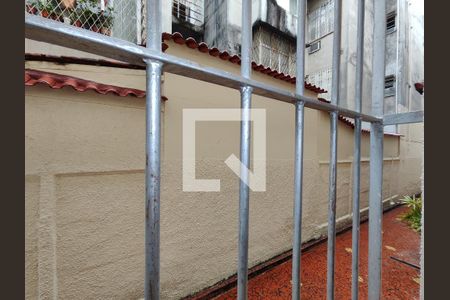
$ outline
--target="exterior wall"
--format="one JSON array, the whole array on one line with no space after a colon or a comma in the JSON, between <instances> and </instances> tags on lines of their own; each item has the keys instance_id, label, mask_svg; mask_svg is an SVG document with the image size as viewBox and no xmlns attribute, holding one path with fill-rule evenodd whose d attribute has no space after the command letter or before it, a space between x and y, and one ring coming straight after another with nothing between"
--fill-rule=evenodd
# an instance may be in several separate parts
<instances>
[{"instance_id":1,"label":"exterior wall","mask_svg":"<svg viewBox=\"0 0 450 300\"><path fill-rule=\"evenodd\" d=\"M354 110L354 100L355 86L354 88L356 65L356 40L357 0L343 0L342 5L341 44L341 56L340 105ZM365 17L364 62L363 95L363 100L362 111L369 114L371 110L371 89L372 67L372 42L373 20L373 3L370 1L366 1ZM321 49L311 54L306 54L306 73L307 75L316 73L320 71L332 68L333 32L319 39L321 42ZM308 0L308 12L317 9L329 0Z\"/></svg>"},{"instance_id":2,"label":"exterior wall","mask_svg":"<svg viewBox=\"0 0 450 300\"><path fill-rule=\"evenodd\" d=\"M144 242L145 99L76 92L69 88L54 90L44 86L26 87L26 299L47 298L76 299L137 299L143 296ZM238 108L240 104L238 91L167 73L164 77L163 93L169 100L163 104L162 144L161 235L161 285L162 299L178 299L215 283L235 273L237 264L238 202L239 180L223 162L232 153L239 154L239 122L205 122L197 125L197 178L220 178L222 190L216 193L182 192L182 108ZM253 266L291 248L293 219L294 106L272 101L263 97L253 96L253 107L267 109L267 192L250 192L250 224L249 265ZM308 109L305 114L304 193L303 240L307 241L326 233L328 191L329 119L326 113ZM385 136L384 199L388 202L400 196L420 192L420 185L422 140L421 125L403 126L405 137ZM88 66L27 62L26 67L75 76L100 82L144 89L144 71ZM351 183L353 129L339 121L338 180L337 218L340 226L351 219ZM167 53L188 58L203 64L239 74L238 66L170 42ZM364 132L362 142L362 208L366 207L368 199L369 135ZM255 71L255 79L292 91L293 85ZM310 91L307 96L316 97Z\"/></svg>"}]
</instances>

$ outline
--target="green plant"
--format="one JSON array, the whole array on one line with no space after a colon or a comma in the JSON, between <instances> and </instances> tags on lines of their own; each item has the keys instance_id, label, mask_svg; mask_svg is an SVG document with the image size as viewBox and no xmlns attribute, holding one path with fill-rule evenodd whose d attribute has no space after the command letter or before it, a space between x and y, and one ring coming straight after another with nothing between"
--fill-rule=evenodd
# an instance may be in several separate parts
<instances>
[{"instance_id":1,"label":"green plant","mask_svg":"<svg viewBox=\"0 0 450 300\"><path fill-rule=\"evenodd\" d=\"M404 204L409 208L409 211L403 215L402 214L402 219L409 223L410 227L417 231L421 231L422 206L422 198L413 196L414 197L406 196L400 201Z\"/></svg>"},{"instance_id":2,"label":"green plant","mask_svg":"<svg viewBox=\"0 0 450 300\"><path fill-rule=\"evenodd\" d=\"M37 0L34 5L40 12L45 11L49 13L53 11L55 9L55 5L54 5L53 1L47 0Z\"/></svg>"},{"instance_id":3,"label":"green plant","mask_svg":"<svg viewBox=\"0 0 450 300\"><path fill-rule=\"evenodd\" d=\"M54 0L31 0L27 1L27 3L31 8L32 6L32 11L33 13L37 13L46 18L49 18L62 21L60 17L59 17L62 13L62 11L60 7L58 2Z\"/></svg>"},{"instance_id":4,"label":"green plant","mask_svg":"<svg viewBox=\"0 0 450 300\"><path fill-rule=\"evenodd\" d=\"M104 27L111 28L113 23L114 17L114 12L113 7L107 6L104 11L101 12L100 18L102 27Z\"/></svg>"},{"instance_id":5,"label":"green plant","mask_svg":"<svg viewBox=\"0 0 450 300\"><path fill-rule=\"evenodd\" d=\"M108 6L102 11L98 2L94 0L78 0L77 5L75 9L75 14L73 14L74 18L73 17L72 24L78 21L83 24L85 28L98 32L103 28L108 28L108 29L112 26L113 18L113 7Z\"/></svg>"},{"instance_id":6,"label":"green plant","mask_svg":"<svg viewBox=\"0 0 450 300\"><path fill-rule=\"evenodd\" d=\"M80 21L86 26L87 26L91 27L95 22L97 18L97 14L99 13L100 9L98 6L98 3L93 2L89 0L80 0L77 2L76 11L76 15L79 16Z\"/></svg>"},{"instance_id":7,"label":"green plant","mask_svg":"<svg viewBox=\"0 0 450 300\"><path fill-rule=\"evenodd\" d=\"M26 3L26 8L28 13L35 14L38 12L38 8L39 2L36 0L27 0Z\"/></svg>"}]
</instances>

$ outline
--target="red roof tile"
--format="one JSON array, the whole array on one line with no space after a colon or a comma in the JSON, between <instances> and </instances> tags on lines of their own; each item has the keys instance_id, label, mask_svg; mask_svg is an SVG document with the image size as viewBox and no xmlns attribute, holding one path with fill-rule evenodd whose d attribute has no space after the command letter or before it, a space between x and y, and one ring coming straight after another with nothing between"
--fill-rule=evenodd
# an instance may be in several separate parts
<instances>
[{"instance_id":1,"label":"red roof tile","mask_svg":"<svg viewBox=\"0 0 450 300\"><path fill-rule=\"evenodd\" d=\"M349 126L354 129L355 127L354 119L338 115L338 120ZM399 134L386 132L384 135L395 136L402 136ZM329 103L332 102L323 98L318 98L319 101ZM362 132L370 133L370 130L366 129L361 129Z\"/></svg>"},{"instance_id":2,"label":"red roof tile","mask_svg":"<svg viewBox=\"0 0 450 300\"><path fill-rule=\"evenodd\" d=\"M26 86L34 86L38 84L43 84L48 86L53 89L60 89L64 87L72 87L75 91L84 92L88 90L92 90L100 94L106 94L111 93L122 97L131 96L141 98L145 97L145 91L137 89L128 88L112 85L103 84L75 77L31 69L25 69L25 74L24 82ZM161 99L167 100L166 96Z\"/></svg>"},{"instance_id":3,"label":"red roof tile","mask_svg":"<svg viewBox=\"0 0 450 300\"><path fill-rule=\"evenodd\" d=\"M113 85L108 85L86 80L80 78L42 71L31 69L25 69L24 82L26 86L34 86L38 84L43 84L53 89L60 89L64 87L72 87L75 91L84 92L88 90L92 90L100 94L106 94L111 93L122 97L129 96L134 96L140 98L145 97L145 91L137 89L126 88ZM354 124L353 120L339 115L338 119L350 127L354 128ZM331 102L322 98L318 98L319 101L326 102ZM163 96L160 98L164 101L168 100L167 97ZM397 134L384 133L387 135L400 136ZM362 132L370 132L369 130L363 129Z\"/></svg>"},{"instance_id":4,"label":"red roof tile","mask_svg":"<svg viewBox=\"0 0 450 300\"><path fill-rule=\"evenodd\" d=\"M171 34L166 32L162 34L163 40L172 40L176 43L182 45L183 44L192 49L197 49L203 53L209 53L211 56L218 57L223 60L226 60L232 63L240 64L240 57L236 55L231 55L226 51L221 51L215 47L210 48L205 42L197 43L192 37L184 38L182 34L178 32ZM292 77L289 75L281 73L276 70L272 70L270 67L266 67L261 64L258 65L256 62L252 62L252 66L253 70L261 72L277 79L285 81L295 85L295 77ZM305 82L305 88L314 92L319 93L326 93L327 91L317 86Z\"/></svg>"},{"instance_id":5,"label":"red roof tile","mask_svg":"<svg viewBox=\"0 0 450 300\"><path fill-rule=\"evenodd\" d=\"M194 38L189 37L185 39L181 33L177 32L172 34L165 32L161 35L163 40L172 40L178 44L187 46L188 48L195 49L203 53L208 53L210 55L232 63L240 65L241 61L239 55L231 55L226 51L220 51L217 47L210 48L205 42L197 43ZM87 59L63 56L58 57L56 56L41 54L35 54L27 53L25 56L27 60L45 60L57 62L61 60L67 63L76 63L95 64L116 67L126 67L138 69L145 69L145 67L132 65L130 64L102 59ZM284 74L263 65L252 61L252 69L277 79L294 84L296 83L296 78L286 74ZM327 93L327 91L317 86L305 82L305 88L316 93ZM166 43L162 42L162 52L166 51L169 47Z\"/></svg>"}]
</instances>

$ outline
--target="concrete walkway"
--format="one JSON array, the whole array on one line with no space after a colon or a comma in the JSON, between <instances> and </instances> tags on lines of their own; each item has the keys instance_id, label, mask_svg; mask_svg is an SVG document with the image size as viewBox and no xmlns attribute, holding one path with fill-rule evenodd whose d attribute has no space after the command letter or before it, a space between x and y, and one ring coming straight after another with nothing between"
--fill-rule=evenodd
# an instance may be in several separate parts
<instances>
[{"instance_id":1,"label":"concrete walkway","mask_svg":"<svg viewBox=\"0 0 450 300\"><path fill-rule=\"evenodd\" d=\"M419 299L419 282L420 270L391 258L393 257L417 266L420 264L420 234L411 229L399 219L401 214L405 213L407 207L398 207L384 214L383 221L383 248L382 275L383 279L382 288L382 299ZM327 251L325 242L311 248L302 254L302 299L326 299L326 259ZM249 299L291 299L291 259L251 279L248 287ZM351 229L337 236L336 247L335 299L351 299ZM361 224L360 265L360 299L367 299L367 283L368 223ZM214 298L218 300L227 300L236 299L236 287Z\"/></svg>"}]
</instances>

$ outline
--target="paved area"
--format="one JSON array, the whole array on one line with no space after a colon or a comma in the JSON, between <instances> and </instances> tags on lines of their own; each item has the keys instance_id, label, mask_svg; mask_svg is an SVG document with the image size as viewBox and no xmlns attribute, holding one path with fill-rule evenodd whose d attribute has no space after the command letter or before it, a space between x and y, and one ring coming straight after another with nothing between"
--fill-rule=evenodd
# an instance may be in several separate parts
<instances>
[{"instance_id":1,"label":"paved area","mask_svg":"<svg viewBox=\"0 0 450 300\"><path fill-rule=\"evenodd\" d=\"M417 266L420 264L420 234L412 230L403 222L399 218L408 208L400 207L385 213L383 219L383 245L382 276L383 280L382 291L382 299L399 299L404 300L419 299L419 281L420 271L413 267L393 259L393 257ZM302 299L326 299L326 257L327 251L325 242L311 248L302 254L302 289L301 293ZM249 281L249 300L262 299L291 299L291 260L290 260L268 271L253 278ZM337 236L336 243L335 299L351 299L351 248L351 229ZM368 286L367 265L368 243L368 223L361 224L360 265L359 289L360 299L367 299ZM236 288L214 298L218 300L227 300L236 299Z\"/></svg>"}]
</instances>

